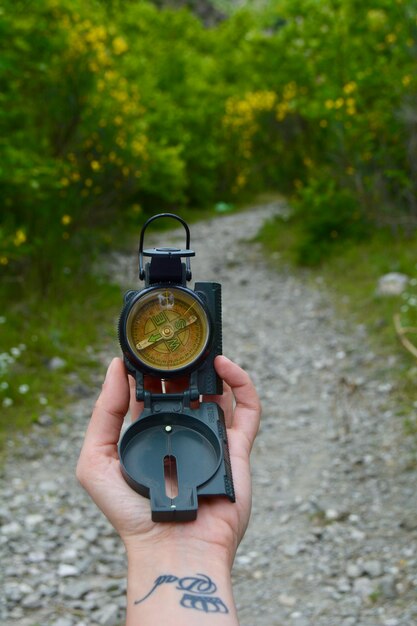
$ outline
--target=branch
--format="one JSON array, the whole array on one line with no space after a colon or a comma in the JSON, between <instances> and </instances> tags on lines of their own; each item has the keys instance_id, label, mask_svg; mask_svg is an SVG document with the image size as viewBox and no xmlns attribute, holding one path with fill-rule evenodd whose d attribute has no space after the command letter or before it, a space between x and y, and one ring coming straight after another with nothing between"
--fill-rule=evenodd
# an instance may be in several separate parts
<instances>
[{"instance_id":1,"label":"branch","mask_svg":"<svg viewBox=\"0 0 417 626\"><path fill-rule=\"evenodd\" d=\"M417 359L417 347L405 336L409 332L417 332L417 329L412 327L402 327L401 325L400 316L397 312L393 317L394 324L395 330L400 341L404 348L409 352Z\"/></svg>"}]
</instances>

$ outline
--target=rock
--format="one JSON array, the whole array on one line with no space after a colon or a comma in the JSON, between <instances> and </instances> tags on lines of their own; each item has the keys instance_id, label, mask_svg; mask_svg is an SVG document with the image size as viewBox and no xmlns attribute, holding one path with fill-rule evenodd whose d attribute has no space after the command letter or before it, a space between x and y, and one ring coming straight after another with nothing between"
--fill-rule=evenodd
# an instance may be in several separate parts
<instances>
[{"instance_id":1,"label":"rock","mask_svg":"<svg viewBox=\"0 0 417 626\"><path fill-rule=\"evenodd\" d=\"M95 542L98 536L98 532L97 529L92 526L88 527L90 528L85 529L83 533L83 537L89 542Z\"/></svg>"},{"instance_id":2,"label":"rock","mask_svg":"<svg viewBox=\"0 0 417 626\"><path fill-rule=\"evenodd\" d=\"M27 528L31 529L43 523L45 519L43 515L39 514L31 514L26 516L25 520L25 524Z\"/></svg>"},{"instance_id":3,"label":"rock","mask_svg":"<svg viewBox=\"0 0 417 626\"><path fill-rule=\"evenodd\" d=\"M76 600L81 598L90 592L95 590L95 586L94 583L88 580L82 580L78 581L75 581L66 586L63 590L63 596Z\"/></svg>"},{"instance_id":4,"label":"rock","mask_svg":"<svg viewBox=\"0 0 417 626\"><path fill-rule=\"evenodd\" d=\"M400 523L400 527L404 529L404 530L411 531L417 530L417 510L413 510L405 514L402 519Z\"/></svg>"},{"instance_id":5,"label":"rock","mask_svg":"<svg viewBox=\"0 0 417 626\"><path fill-rule=\"evenodd\" d=\"M46 554L43 552L36 552L34 551L29 553L26 559L27 563L40 563L45 561L46 559Z\"/></svg>"},{"instance_id":6,"label":"rock","mask_svg":"<svg viewBox=\"0 0 417 626\"><path fill-rule=\"evenodd\" d=\"M295 597L287 595L288 594L280 594L278 597L278 602L282 605L287 607L291 607L295 606L297 601Z\"/></svg>"},{"instance_id":7,"label":"rock","mask_svg":"<svg viewBox=\"0 0 417 626\"><path fill-rule=\"evenodd\" d=\"M41 597L35 592L32 593L24 597L21 603L21 607L28 609L33 609L38 608L42 606Z\"/></svg>"},{"instance_id":8,"label":"rock","mask_svg":"<svg viewBox=\"0 0 417 626\"><path fill-rule=\"evenodd\" d=\"M298 544L289 544L285 546L284 546L282 550L285 555L289 557L293 557L303 550L303 547Z\"/></svg>"},{"instance_id":9,"label":"rock","mask_svg":"<svg viewBox=\"0 0 417 626\"><path fill-rule=\"evenodd\" d=\"M371 561L365 561L363 564L363 571L367 574L372 578L380 577L383 573L383 568L382 564L378 561L374 560L369 560Z\"/></svg>"},{"instance_id":10,"label":"rock","mask_svg":"<svg viewBox=\"0 0 417 626\"><path fill-rule=\"evenodd\" d=\"M387 575L382 578L379 582L379 590L383 597L389 600L393 600L397 598L398 594L396 586L396 582L395 577L391 575Z\"/></svg>"},{"instance_id":11,"label":"rock","mask_svg":"<svg viewBox=\"0 0 417 626\"><path fill-rule=\"evenodd\" d=\"M74 626L74 621L72 618L66 617L62 617L57 620L53 622L51 626Z\"/></svg>"},{"instance_id":12,"label":"rock","mask_svg":"<svg viewBox=\"0 0 417 626\"><path fill-rule=\"evenodd\" d=\"M67 364L67 362L63 359L60 357L56 356L54 357L53 357L48 361L47 366L50 371L55 371L64 368Z\"/></svg>"},{"instance_id":13,"label":"rock","mask_svg":"<svg viewBox=\"0 0 417 626\"><path fill-rule=\"evenodd\" d=\"M396 272L391 272L382 276L378 279L377 292L378 295L387 296L397 296L401 294L405 289L409 281L409 277L404 274Z\"/></svg>"},{"instance_id":14,"label":"rock","mask_svg":"<svg viewBox=\"0 0 417 626\"><path fill-rule=\"evenodd\" d=\"M37 423L41 425L42 426L48 426L52 425L53 421L52 417L48 414L40 414L37 419Z\"/></svg>"},{"instance_id":15,"label":"rock","mask_svg":"<svg viewBox=\"0 0 417 626\"><path fill-rule=\"evenodd\" d=\"M119 610L118 606L115 604L109 604L94 612L93 616L95 621L102 626L118 626L119 622L118 616Z\"/></svg>"},{"instance_id":16,"label":"rock","mask_svg":"<svg viewBox=\"0 0 417 626\"><path fill-rule=\"evenodd\" d=\"M368 577L360 577L355 579L353 585L353 592L363 598L367 598L372 595L376 591L375 586Z\"/></svg>"},{"instance_id":17,"label":"rock","mask_svg":"<svg viewBox=\"0 0 417 626\"><path fill-rule=\"evenodd\" d=\"M62 563L60 563L58 569L58 575L61 577L66 577L75 576L79 575L79 568L72 564Z\"/></svg>"},{"instance_id":18,"label":"rock","mask_svg":"<svg viewBox=\"0 0 417 626\"><path fill-rule=\"evenodd\" d=\"M346 573L349 578L358 578L362 575L363 571L363 568L361 567L356 563L348 563L347 567L346 568Z\"/></svg>"},{"instance_id":19,"label":"rock","mask_svg":"<svg viewBox=\"0 0 417 626\"><path fill-rule=\"evenodd\" d=\"M1 529L1 533L6 536L9 537L15 537L19 536L22 532L23 530L21 525L17 522L11 522L11 523L3 525Z\"/></svg>"}]
</instances>

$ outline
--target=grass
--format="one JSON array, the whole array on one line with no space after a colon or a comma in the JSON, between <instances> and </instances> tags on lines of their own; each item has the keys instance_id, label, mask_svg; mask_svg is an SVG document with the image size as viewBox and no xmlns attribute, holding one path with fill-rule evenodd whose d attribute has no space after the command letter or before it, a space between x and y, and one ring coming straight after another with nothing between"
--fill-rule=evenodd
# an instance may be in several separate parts
<instances>
[{"instance_id":1,"label":"grass","mask_svg":"<svg viewBox=\"0 0 417 626\"><path fill-rule=\"evenodd\" d=\"M63 274L57 287L41 298L36 288L26 287L24 293L19 294L14 284L1 285L1 297L6 306L0 319L0 343L2 347L0 358L0 403L2 407L0 422L0 449L4 447L9 438L26 429L43 414L48 414L53 420L64 404L75 397L77 386L91 384L92 375L97 369L97 351L116 340L115 320L121 305L121 288L104 282L98 278L88 274L69 275Z\"/></svg>"},{"instance_id":2,"label":"grass","mask_svg":"<svg viewBox=\"0 0 417 626\"><path fill-rule=\"evenodd\" d=\"M320 282L331 296L338 315L355 323L366 325L373 352L382 356L396 355L396 364L387 366L389 375L395 388L398 414L403 415L406 434L413 435L417 433L416 407L417 365L416 359L401 346L395 331L392 317L398 312L403 326L417 327L417 261L415 253L417 246L417 235L410 237L402 235L393 236L389 231L375 231L372 237L360 242L339 242L334 246L334 250L315 267L303 268L297 265L297 248L303 236L302 226L288 217L278 218L264 227L258 237L276 267L291 266L292 271L298 271L315 283ZM377 290L379 277L390 272L405 273L411 279L403 294L396 296L380 296ZM417 346L417 334L409 335L410 340Z\"/></svg>"}]
</instances>

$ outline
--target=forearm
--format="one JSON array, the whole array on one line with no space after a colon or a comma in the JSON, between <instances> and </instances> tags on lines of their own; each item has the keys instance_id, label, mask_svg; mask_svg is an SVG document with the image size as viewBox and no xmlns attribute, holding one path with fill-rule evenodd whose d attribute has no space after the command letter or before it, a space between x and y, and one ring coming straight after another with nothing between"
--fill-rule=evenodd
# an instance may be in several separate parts
<instances>
[{"instance_id":1,"label":"forearm","mask_svg":"<svg viewBox=\"0 0 417 626\"><path fill-rule=\"evenodd\" d=\"M178 626L204 626L204 624L216 626L239 626L232 590L230 567L226 558L211 549L199 550L181 549L178 545L168 550L158 549L152 552L133 549L128 549L128 568L127 613L126 626Z\"/></svg>"}]
</instances>

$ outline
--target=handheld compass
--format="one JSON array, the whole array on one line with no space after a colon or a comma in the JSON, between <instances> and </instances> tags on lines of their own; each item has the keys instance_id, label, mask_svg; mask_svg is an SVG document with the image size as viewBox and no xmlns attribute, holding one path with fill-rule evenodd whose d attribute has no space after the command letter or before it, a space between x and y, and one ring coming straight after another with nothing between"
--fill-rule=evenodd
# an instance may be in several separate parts
<instances>
[{"instance_id":1,"label":"handheld compass","mask_svg":"<svg viewBox=\"0 0 417 626\"><path fill-rule=\"evenodd\" d=\"M123 307L119 321L119 339L128 373L136 380L136 399L144 401L144 409L138 418L126 431L118 445L123 477L133 489L151 500L152 520L157 521L187 521L197 518L198 496L227 496L231 501L235 500L224 417L221 409L215 402L200 402L201 396L222 394L222 383L214 370L214 359L222 350L221 307L221 284L212 282L197 282L193 291L186 285L191 278L190 257L196 255L190 248L190 234L188 226L183 219L173 214L167 213L153 216L144 225L141 232L139 248L139 278L146 283L140 291L130 290L125 294ZM167 248L144 249L144 234L149 224L158 218L172 218L183 224L186 234L186 245L185 249ZM180 378L187 376L188 387L180 393L154 393L147 389L147 381L153 378L161 380ZM176 481L175 494L167 486L166 467L175 467ZM149 257L151 261L144 265L144 257Z\"/></svg>"}]
</instances>

